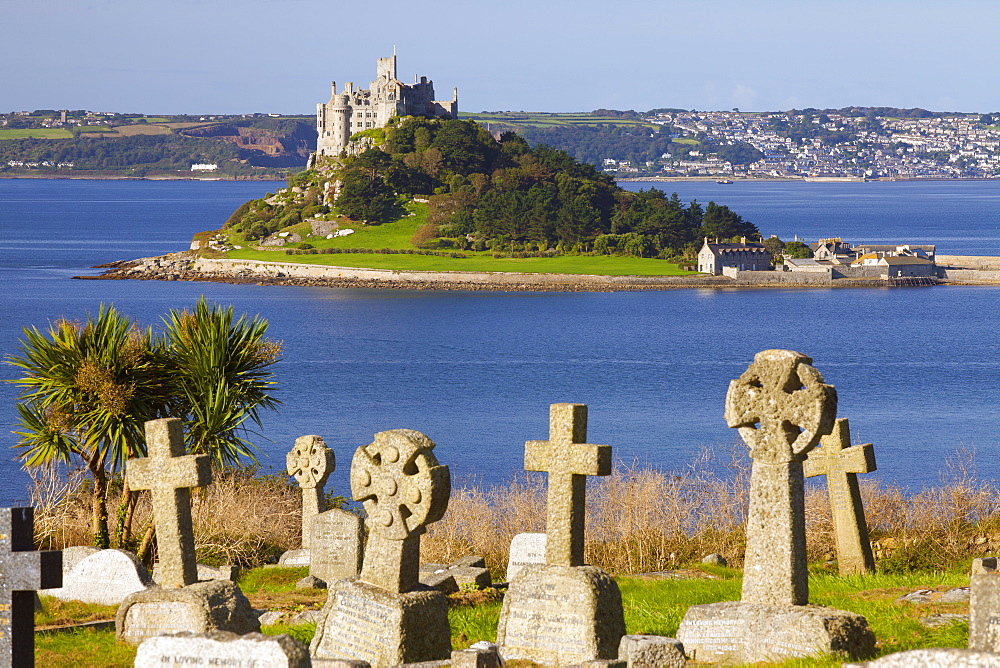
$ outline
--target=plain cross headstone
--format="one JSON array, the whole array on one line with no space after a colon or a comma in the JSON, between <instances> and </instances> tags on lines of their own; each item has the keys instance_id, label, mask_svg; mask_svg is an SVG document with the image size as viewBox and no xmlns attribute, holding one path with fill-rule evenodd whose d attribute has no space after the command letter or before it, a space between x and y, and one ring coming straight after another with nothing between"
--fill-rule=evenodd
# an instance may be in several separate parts
<instances>
[{"instance_id":1,"label":"plain cross headstone","mask_svg":"<svg viewBox=\"0 0 1000 668\"><path fill-rule=\"evenodd\" d=\"M611 475L612 446L587 444L587 405L563 403L550 405L549 440L525 442L525 470L548 472L545 563L524 564L510 582L502 607L497 630L497 641L503 657L509 660L522 659L543 665L583 665L615 658L625 627L620 590L612 577L598 567L584 565L584 544L586 477Z\"/></svg>"},{"instance_id":2,"label":"plain cross headstone","mask_svg":"<svg viewBox=\"0 0 1000 668\"><path fill-rule=\"evenodd\" d=\"M587 422L587 405L562 403L550 405L550 433L548 441L527 441L525 449L525 470L546 472L548 477L546 532L547 536L546 563L565 566L580 566L584 564L584 543L586 476L606 476L611 474L611 446L586 444Z\"/></svg>"},{"instance_id":3,"label":"plain cross headstone","mask_svg":"<svg viewBox=\"0 0 1000 668\"><path fill-rule=\"evenodd\" d=\"M823 435L830 433L834 424L837 405L836 390L823 382L822 376L811 364L811 358L789 350L766 350L757 354L752 363L739 379L731 381L726 400L725 419L730 427L737 428L751 451L752 465L742 597L743 602L782 605L804 605L808 603L808 590L805 530L803 461Z\"/></svg>"},{"instance_id":4,"label":"plain cross headstone","mask_svg":"<svg viewBox=\"0 0 1000 668\"><path fill-rule=\"evenodd\" d=\"M858 481L857 474L873 472L876 468L873 446L869 443L851 446L848 419L842 418L836 421L833 432L821 438L821 446L810 451L803 466L805 477L826 475L836 540L839 571L841 575L871 573L875 567Z\"/></svg>"},{"instance_id":5,"label":"plain cross headstone","mask_svg":"<svg viewBox=\"0 0 1000 668\"><path fill-rule=\"evenodd\" d=\"M126 475L131 490L151 490L159 554L159 584L163 587L183 587L198 581L190 500L190 488L208 485L212 479L209 456L205 455L186 455L181 420L176 418L165 418L146 422L147 457L127 460Z\"/></svg>"},{"instance_id":6,"label":"plain cross headstone","mask_svg":"<svg viewBox=\"0 0 1000 668\"><path fill-rule=\"evenodd\" d=\"M315 435L306 435L296 439L293 449L286 456L286 472L295 478L302 491L302 533L301 542L302 548L311 548L311 535L313 518L326 509L323 500L323 488L329 476L335 469L335 456L333 450L327 447L322 437Z\"/></svg>"},{"instance_id":7,"label":"plain cross headstone","mask_svg":"<svg viewBox=\"0 0 1000 668\"><path fill-rule=\"evenodd\" d=\"M34 665L34 628L35 592L40 589L62 587L61 551L33 551L33 508L0 508L0 666L29 667Z\"/></svg>"}]
</instances>

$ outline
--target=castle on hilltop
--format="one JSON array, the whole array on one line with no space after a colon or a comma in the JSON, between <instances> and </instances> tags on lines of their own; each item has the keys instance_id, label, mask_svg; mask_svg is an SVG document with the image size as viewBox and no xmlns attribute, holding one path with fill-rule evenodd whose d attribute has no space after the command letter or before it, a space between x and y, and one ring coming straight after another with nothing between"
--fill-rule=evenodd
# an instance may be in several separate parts
<instances>
[{"instance_id":1,"label":"castle on hilltop","mask_svg":"<svg viewBox=\"0 0 1000 668\"><path fill-rule=\"evenodd\" d=\"M422 76L412 84L404 84L396 78L396 56L377 59L377 76L368 90L356 89L351 81L346 84L342 93L338 94L335 80L331 85L331 98L329 102L317 104L317 155L337 156L345 148L352 134L368 129L384 127L392 116L416 115L458 118L458 95L456 87L451 101L435 101L433 82Z\"/></svg>"}]
</instances>

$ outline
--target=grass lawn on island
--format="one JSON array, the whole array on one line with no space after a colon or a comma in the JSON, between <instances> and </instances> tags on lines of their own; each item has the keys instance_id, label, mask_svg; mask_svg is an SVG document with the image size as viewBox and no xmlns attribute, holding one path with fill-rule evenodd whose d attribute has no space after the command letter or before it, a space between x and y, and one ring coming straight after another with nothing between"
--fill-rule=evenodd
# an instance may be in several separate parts
<instances>
[{"instance_id":1,"label":"grass lawn on island","mask_svg":"<svg viewBox=\"0 0 1000 668\"><path fill-rule=\"evenodd\" d=\"M233 236L231 242L244 248L227 252L227 258L362 268L447 272L499 272L598 275L612 276L623 275L657 276L695 274L659 259L610 256L568 255L546 258L494 258L491 252L455 251L464 253L466 258L458 258L422 255L354 253L288 255L283 250L254 250L246 247L250 241ZM354 229L354 234L332 239L306 236L311 227L307 221L285 229L302 235L304 243L312 244L316 248L413 249L410 239L418 227L426 221L427 209L425 204L411 203L406 208L414 214L388 224L368 226L341 219L340 229ZM293 249L301 245L297 243L287 246Z\"/></svg>"},{"instance_id":2,"label":"grass lawn on island","mask_svg":"<svg viewBox=\"0 0 1000 668\"><path fill-rule=\"evenodd\" d=\"M0 130L0 140L27 138L52 139L61 139L72 138L73 134L70 130L59 128L42 128L26 129L4 128Z\"/></svg>"}]
</instances>

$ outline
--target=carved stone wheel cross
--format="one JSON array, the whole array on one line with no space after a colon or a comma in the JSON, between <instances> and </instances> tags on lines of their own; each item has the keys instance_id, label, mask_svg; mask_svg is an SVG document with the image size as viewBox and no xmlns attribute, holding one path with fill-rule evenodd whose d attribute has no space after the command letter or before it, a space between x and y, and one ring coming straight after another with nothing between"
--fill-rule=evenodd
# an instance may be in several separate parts
<instances>
[{"instance_id":1,"label":"carved stone wheel cross","mask_svg":"<svg viewBox=\"0 0 1000 668\"><path fill-rule=\"evenodd\" d=\"M292 450L286 454L286 469L289 475L293 476L301 488L322 487L335 467L335 456L333 451L325 445L324 439L314 434L297 438Z\"/></svg>"},{"instance_id":2,"label":"carved stone wheel cross","mask_svg":"<svg viewBox=\"0 0 1000 668\"><path fill-rule=\"evenodd\" d=\"M831 432L836 414L837 398L835 388L824 383L822 375L811 365L813 359L800 353L786 350L766 350L755 355L754 361L738 379L731 381L726 400L725 418L729 426L738 429L744 440L751 448L751 457L756 461L776 463L803 460L823 435Z\"/></svg>"},{"instance_id":3,"label":"carved stone wheel cross","mask_svg":"<svg viewBox=\"0 0 1000 668\"><path fill-rule=\"evenodd\" d=\"M450 476L448 468L440 465L431 451L436 445L419 431L400 429L376 433L373 443L361 447L355 452L351 469L351 486L354 500L362 502L371 523L371 529L389 540L400 540L424 534L426 525L441 519L446 511L450 492Z\"/></svg>"}]
</instances>

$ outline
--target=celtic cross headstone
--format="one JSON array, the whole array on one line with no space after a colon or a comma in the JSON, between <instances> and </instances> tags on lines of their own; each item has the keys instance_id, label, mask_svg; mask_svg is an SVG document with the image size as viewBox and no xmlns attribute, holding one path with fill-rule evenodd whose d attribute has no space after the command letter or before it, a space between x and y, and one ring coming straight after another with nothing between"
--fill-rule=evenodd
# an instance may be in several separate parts
<instances>
[{"instance_id":1,"label":"celtic cross headstone","mask_svg":"<svg viewBox=\"0 0 1000 668\"><path fill-rule=\"evenodd\" d=\"M833 429L838 398L834 387L826 384L807 356L789 350L768 350L759 353L741 377L731 382L726 400L725 418L730 427L737 428L750 450L752 465L746 535L742 600L689 606L677 632L689 659L706 663L740 664L762 662L776 662L793 657L837 653L853 658L869 657L875 649L875 636L863 615L816 605L808 605L808 583L806 570L803 461L821 438Z\"/></svg>"},{"instance_id":2,"label":"celtic cross headstone","mask_svg":"<svg viewBox=\"0 0 1000 668\"><path fill-rule=\"evenodd\" d=\"M826 475L837 548L838 566L841 575L870 573L876 571L858 482L857 474L875 471L876 467L873 445L869 443L851 446L848 418L837 419L832 433L821 438L820 446L809 452L803 466L805 477Z\"/></svg>"},{"instance_id":3,"label":"celtic cross headstone","mask_svg":"<svg viewBox=\"0 0 1000 668\"><path fill-rule=\"evenodd\" d=\"M807 563L805 549L804 484L802 462L821 437L832 430L837 408L837 393L810 364L812 359L794 351L768 350L757 354L753 362L740 378L731 382L726 400L725 418L730 427L737 428L751 451L752 465L742 600L746 602L786 605L805 605L808 601Z\"/></svg>"},{"instance_id":4,"label":"celtic cross headstone","mask_svg":"<svg viewBox=\"0 0 1000 668\"><path fill-rule=\"evenodd\" d=\"M301 542L302 548L309 548L311 544L312 523L315 516L324 511L323 488L329 476L335 469L335 456L333 450L327 447L322 437L315 435L306 435L296 439L294 446L286 456L286 472L295 478L302 491L302 525Z\"/></svg>"},{"instance_id":5,"label":"celtic cross headstone","mask_svg":"<svg viewBox=\"0 0 1000 668\"><path fill-rule=\"evenodd\" d=\"M147 457L127 460L126 477L132 490L150 490L157 535L157 545L159 553L159 585L166 588L181 587L198 582L190 498L190 488L211 484L212 476L209 457L205 455L186 455L181 420L176 418L165 418L146 422Z\"/></svg>"},{"instance_id":6,"label":"celtic cross headstone","mask_svg":"<svg viewBox=\"0 0 1000 668\"><path fill-rule=\"evenodd\" d=\"M546 563L567 566L580 566L584 564L584 544L586 476L606 476L611 474L611 446L586 444L587 420L587 405L562 403L550 405L550 435L548 441L528 441L525 446L525 470L546 472L548 477L546 532Z\"/></svg>"},{"instance_id":7,"label":"celtic cross headstone","mask_svg":"<svg viewBox=\"0 0 1000 668\"><path fill-rule=\"evenodd\" d=\"M370 533L362 568L361 579L386 590L401 593L413 590L419 584L419 541L427 525L440 519L445 513L450 493L450 475L447 467L439 466L431 451L434 443L421 433L410 430L394 430L376 434L374 442L357 450L352 463L351 483L354 500L362 502L368 517Z\"/></svg>"},{"instance_id":8,"label":"celtic cross headstone","mask_svg":"<svg viewBox=\"0 0 1000 668\"><path fill-rule=\"evenodd\" d=\"M33 540L33 507L14 508L0 508L0 666L29 667L34 666L34 614L35 592L40 589L62 587L62 554L58 551L34 551Z\"/></svg>"},{"instance_id":9,"label":"celtic cross headstone","mask_svg":"<svg viewBox=\"0 0 1000 668\"><path fill-rule=\"evenodd\" d=\"M351 484L353 499L362 503L366 512L369 532L360 576L330 582L330 593L310 648L314 658L364 661L374 667L439 660L448 657L451 650L447 598L439 591L419 586L420 538L428 525L442 518L447 508L450 491L450 474L448 468L439 464L432 451L436 444L418 431L399 429L376 433L373 443L358 448L352 461Z\"/></svg>"}]
</instances>

